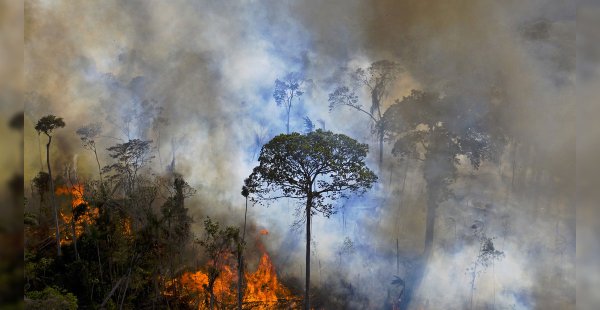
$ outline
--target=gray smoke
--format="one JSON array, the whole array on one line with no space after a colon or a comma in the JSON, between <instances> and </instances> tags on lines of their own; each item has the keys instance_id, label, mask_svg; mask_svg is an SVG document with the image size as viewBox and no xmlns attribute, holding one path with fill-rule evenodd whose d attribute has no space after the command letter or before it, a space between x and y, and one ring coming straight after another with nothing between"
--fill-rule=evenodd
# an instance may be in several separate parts
<instances>
[{"instance_id":1,"label":"gray smoke","mask_svg":"<svg viewBox=\"0 0 600 310\"><path fill-rule=\"evenodd\" d=\"M291 129L302 132L304 116L322 120L328 130L344 133L371 145L370 166L376 168L377 143L371 136L369 120L346 108L328 112L327 96L346 71L383 59L398 61L405 68L384 106L418 88L484 102L477 106L494 111L494 120L520 144L515 159L511 143L505 149L498 164L486 163L477 172L463 164L453 188L457 196L441 204L436 224L436 253L417 296L431 308L462 308L471 292L465 270L474 260L478 251L471 226L477 221L485 223L485 231L506 256L477 279L476 307L494 303L498 309L572 309L574 305L574 222L573 218L574 180L574 5L567 1L336 1L320 2L242 1L234 3L184 0L178 1L118 1L84 2L27 1L25 25L25 79L29 98L26 102L25 179L30 180L39 170L38 140L32 124L48 112L64 117L68 126L57 132L54 159L70 162L77 153L80 175L94 176L93 159L79 145L75 130L84 124L101 121L105 130L100 149L130 138L152 139L158 148L153 170L163 172L174 157L177 169L199 193L188 206L196 218L208 214L229 223L239 223L243 217L242 182L255 164L260 145L285 129L283 111L271 97L274 80L296 70L314 81L304 96L292 108ZM404 275L423 247L426 188L418 162L403 163L391 157L386 145L386 160L377 187L364 197L340 202L339 213L329 219L317 218L313 224L315 248L313 266L323 266L312 282L319 285L340 274L369 298L368 306L378 309L393 289L391 274ZM303 230L292 231L294 200L283 200L268 208L254 205L249 212L253 227L270 229L265 242L283 275L303 277ZM493 206L485 216L477 212L485 205ZM397 271L396 242L402 261ZM344 249L344 240L352 240L352 250ZM368 107L368 93L360 96ZM105 152L101 152L103 163L109 161Z\"/></svg>"}]
</instances>

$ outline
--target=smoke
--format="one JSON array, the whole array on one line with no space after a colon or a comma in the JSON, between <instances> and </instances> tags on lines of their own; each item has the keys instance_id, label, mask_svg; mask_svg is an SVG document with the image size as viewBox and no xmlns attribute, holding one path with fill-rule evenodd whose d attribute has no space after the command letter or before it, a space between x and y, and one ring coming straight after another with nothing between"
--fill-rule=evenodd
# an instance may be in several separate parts
<instances>
[{"instance_id":1,"label":"smoke","mask_svg":"<svg viewBox=\"0 0 600 310\"><path fill-rule=\"evenodd\" d=\"M470 293L464 270L476 257L477 246L471 228L476 220L486 222L486 232L506 256L478 279L477 302L524 309L543 308L540 300L567 300L557 308L573 308L574 198L574 5L567 1L336 1L320 2L242 1L234 3L201 1L137 1L67 2L42 0L25 3L25 76L27 96L25 118L25 180L29 180L41 169L38 137L32 127L36 120L49 113L64 117L67 127L56 132L57 143L51 154L59 168L77 156L78 174L94 177L94 160L81 146L74 130L90 122L103 122L104 133L98 144L103 165L110 161L103 149L131 138L152 139L157 152L152 167L161 173L174 158L176 170L199 192L187 205L196 219L209 214L228 224L239 224L243 218L244 201L239 189L255 164L260 145L285 129L284 109L276 106L272 96L274 80L296 70L313 80L306 93L292 105L291 130L303 131L303 117L323 120L326 128L371 144L370 166L374 168L377 146L367 119L344 107L328 112L327 97L346 71L383 59L395 60L405 69L384 104L385 108L414 89L426 89L461 98L482 111L492 113L490 129L500 128L514 138L501 155L499 164L485 163L478 172L463 164L453 188L457 196L441 204L436 226L436 253L417 296L433 308L462 305ZM415 162L402 163L391 157L386 144L384 169L379 172L380 182L367 196L340 202L339 212L330 219L314 218L314 265L323 266L314 285L326 285L330 276L341 275L367 298L370 307L379 307L393 288L391 274L405 275L423 248L426 196L421 166ZM270 229L266 245L281 272L291 277L303 277L303 230L293 231L295 201L283 200L269 207L249 206L250 226ZM492 205L494 211L483 221L473 205ZM353 251L341 252L346 237L353 242ZM367 92L360 94L364 106L370 105Z\"/></svg>"}]
</instances>

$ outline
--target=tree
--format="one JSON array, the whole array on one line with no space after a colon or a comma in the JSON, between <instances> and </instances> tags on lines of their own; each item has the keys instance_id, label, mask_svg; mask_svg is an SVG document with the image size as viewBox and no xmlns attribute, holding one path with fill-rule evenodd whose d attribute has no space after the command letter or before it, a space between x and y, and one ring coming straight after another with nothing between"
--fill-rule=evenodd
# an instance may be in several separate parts
<instances>
[{"instance_id":1,"label":"tree","mask_svg":"<svg viewBox=\"0 0 600 310\"><path fill-rule=\"evenodd\" d=\"M503 252L496 250L493 241L495 238L488 237L484 232L476 233L476 235L479 242L479 250L476 258L471 265L465 272L471 277L469 285L470 285L470 309L473 309L473 300L477 277L486 271L489 266L493 265L495 261L499 261L505 256Z\"/></svg>"},{"instance_id":2,"label":"tree","mask_svg":"<svg viewBox=\"0 0 600 310\"><path fill-rule=\"evenodd\" d=\"M62 128L66 125L65 124L62 118L52 115L48 115L41 118L36 124L35 129L39 134L44 133L48 138L48 142L46 145L46 156L48 172L48 176L50 187L50 195L51 195L54 213L55 227L55 235L56 239L57 253L60 257L61 253L60 236L59 222L58 219L58 209L55 198L54 187L52 176L50 160L50 147L52 140L52 134L55 129Z\"/></svg>"},{"instance_id":3,"label":"tree","mask_svg":"<svg viewBox=\"0 0 600 310\"><path fill-rule=\"evenodd\" d=\"M382 108L383 102L388 95L391 85L397 78L402 69L397 63L386 60L381 60L373 63L366 70L362 68L357 69L351 76L352 89L348 86L344 85L338 86L329 96L329 107L330 111L339 106L347 106L367 115L372 123L372 134L377 137L379 145L379 166L381 167L383 160L383 145L386 129L383 119L384 112ZM368 111L364 109L358 102L357 88L362 86L366 87L370 93L371 101L371 105Z\"/></svg>"},{"instance_id":4,"label":"tree","mask_svg":"<svg viewBox=\"0 0 600 310\"><path fill-rule=\"evenodd\" d=\"M420 282L423 262L430 257L433 246L436 211L439 204L449 198L452 194L450 187L457 177L457 167L460 163L459 157L463 156L467 158L474 169L478 169L483 160L497 160L501 145L498 141L502 141L501 137L496 137L488 131L486 125L490 116L485 109L476 106L482 102L465 96L449 96L441 97L438 93L413 90L410 95L404 97L388 108L383 117L384 125L387 129L390 140L394 141L392 154L401 158L410 158L423 162L423 174L427 187L427 202L426 225L423 258L420 267L415 268L415 282ZM407 303L409 298L404 299Z\"/></svg>"},{"instance_id":5,"label":"tree","mask_svg":"<svg viewBox=\"0 0 600 310\"><path fill-rule=\"evenodd\" d=\"M100 135L102 131L102 127L100 123L93 123L82 127L77 130L76 132L80 137L84 148L93 152L97 163L100 180L102 184L102 172L101 167L98 156L96 146L96 138Z\"/></svg>"},{"instance_id":6,"label":"tree","mask_svg":"<svg viewBox=\"0 0 600 310\"><path fill-rule=\"evenodd\" d=\"M297 97L299 101L301 97L304 93L303 86L306 81L300 73L296 72L291 72L286 75L282 80L276 79L275 84L275 88L273 92L273 98L275 99L277 106L284 106L286 110L287 119L286 128L288 135L290 132L290 128L289 124L290 120L290 114L293 101Z\"/></svg>"},{"instance_id":7,"label":"tree","mask_svg":"<svg viewBox=\"0 0 600 310\"><path fill-rule=\"evenodd\" d=\"M220 228L220 224L209 217L207 217L204 222L205 234L204 239L198 242L204 247L209 260L208 275L208 283L205 288L209 295L209 309L214 309L215 298L214 293L214 285L220 274L222 268L230 256L235 250L236 246L239 242L239 228L231 226L224 228Z\"/></svg>"},{"instance_id":8,"label":"tree","mask_svg":"<svg viewBox=\"0 0 600 310\"><path fill-rule=\"evenodd\" d=\"M153 157L151 154L150 149L152 141L146 141L137 139L133 139L125 143L118 144L107 149L110 153L109 156L118 161L115 163L104 167L103 172L107 173L111 171L115 173L110 178L124 183L125 187L126 193L132 193L135 187L135 181L137 180L139 170L143 168L146 164L150 162Z\"/></svg>"},{"instance_id":9,"label":"tree","mask_svg":"<svg viewBox=\"0 0 600 310\"><path fill-rule=\"evenodd\" d=\"M238 281L237 285L238 295L238 309L240 310L242 309L243 293L243 288L244 282L243 284L244 266L244 258L243 254L245 246L245 237L247 221L248 199L249 193L248 187L244 186L242 188L241 194L245 199L245 204L244 223L241 242L239 243L237 252L238 254Z\"/></svg>"},{"instance_id":10,"label":"tree","mask_svg":"<svg viewBox=\"0 0 600 310\"><path fill-rule=\"evenodd\" d=\"M359 143L355 140L342 134L337 134L319 129L304 135L297 133L279 135L263 146L259 159L259 164L245 181L246 186L255 199L265 202L284 197L299 199L305 202L303 213L306 221L306 260L305 309L310 309L310 268L311 216L320 213L326 217L331 216L335 212L333 201L343 197L348 197L348 193L364 194L378 178L371 170L366 167L364 160L368 151L368 145Z\"/></svg>"}]
</instances>

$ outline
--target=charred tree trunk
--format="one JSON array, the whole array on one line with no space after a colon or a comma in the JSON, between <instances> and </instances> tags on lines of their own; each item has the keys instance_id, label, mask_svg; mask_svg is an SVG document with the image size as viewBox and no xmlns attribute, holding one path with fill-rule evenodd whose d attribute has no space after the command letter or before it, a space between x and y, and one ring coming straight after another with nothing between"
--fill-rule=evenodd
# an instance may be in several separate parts
<instances>
[{"instance_id":1,"label":"charred tree trunk","mask_svg":"<svg viewBox=\"0 0 600 310\"><path fill-rule=\"evenodd\" d=\"M212 310L214 309L214 303L215 299L214 292L214 283L216 279L212 280L208 287L209 289L210 300L209 301L209 309Z\"/></svg>"}]
</instances>

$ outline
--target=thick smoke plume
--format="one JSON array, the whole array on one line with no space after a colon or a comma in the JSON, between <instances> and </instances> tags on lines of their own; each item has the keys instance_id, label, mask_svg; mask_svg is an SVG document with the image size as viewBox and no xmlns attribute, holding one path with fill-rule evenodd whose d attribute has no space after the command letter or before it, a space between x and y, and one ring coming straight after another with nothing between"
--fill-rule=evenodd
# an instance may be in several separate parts
<instances>
[{"instance_id":1,"label":"thick smoke plume","mask_svg":"<svg viewBox=\"0 0 600 310\"><path fill-rule=\"evenodd\" d=\"M50 113L63 117L68 125L57 134L56 168L72 162L81 176L94 176L95 161L81 146L75 130L88 123L102 122L104 130L99 146L102 162L109 160L104 149L119 142L137 138L153 140L156 154L152 169L163 173L171 163L199 193L188 205L196 220L208 215L236 225L243 220L244 199L240 194L241 185L255 164L261 145L286 129L284 109L276 106L272 96L274 81L290 72L300 72L311 81L305 94L292 107L291 130L304 131L304 117L309 117L319 126L370 143L370 166L377 167L377 143L367 119L350 109L328 110L328 95L347 72L382 59L396 61L404 68L384 104L385 108L417 88L460 98L493 115L489 130L501 130L509 136L496 163L486 162L476 171L463 158L453 188L454 196L441 203L436 221L435 252L414 298L428 309L466 308L473 292L475 308L493 305L498 309L573 309L575 294L574 146L575 8L570 1L321 1L164 1L87 1L83 2L39 0L25 3L25 180L31 180L40 169L40 143L33 127L38 118ZM426 184L418 161L401 161L391 155L391 145L385 144L385 162L379 170L380 183L367 196L340 202L338 213L329 219L317 218L314 223L314 285L334 285L335 291L344 292L342 283L352 283L361 305L379 309L397 290L392 275L405 276L423 249L425 229ZM254 206L248 212L253 227L271 231L265 244L280 272L292 282L303 277L303 232L289 228L294 221L294 200L283 200L268 208ZM505 255L476 277L474 293L468 268L477 260L480 236L485 233ZM360 93L362 105L369 106L369 93Z\"/></svg>"}]
</instances>

